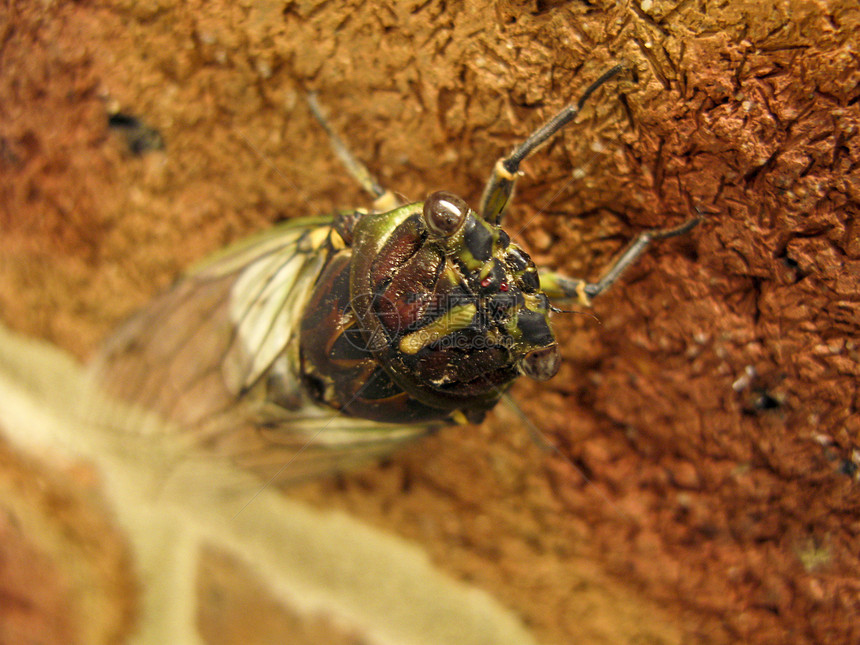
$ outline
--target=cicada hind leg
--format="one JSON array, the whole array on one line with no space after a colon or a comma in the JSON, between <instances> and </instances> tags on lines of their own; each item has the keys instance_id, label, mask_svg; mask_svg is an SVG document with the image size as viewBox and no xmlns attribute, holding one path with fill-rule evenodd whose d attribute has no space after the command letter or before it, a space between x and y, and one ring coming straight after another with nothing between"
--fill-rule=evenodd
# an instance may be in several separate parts
<instances>
[{"instance_id":1,"label":"cicada hind leg","mask_svg":"<svg viewBox=\"0 0 860 645\"><path fill-rule=\"evenodd\" d=\"M323 113L314 93L307 93L306 99L313 115L321 125L328 136L332 147L335 153L344 165L347 171L373 198L373 209L378 212L386 212L404 204L392 191L385 188L380 184L363 163L354 156L344 142L333 129Z\"/></svg>"}]
</instances>

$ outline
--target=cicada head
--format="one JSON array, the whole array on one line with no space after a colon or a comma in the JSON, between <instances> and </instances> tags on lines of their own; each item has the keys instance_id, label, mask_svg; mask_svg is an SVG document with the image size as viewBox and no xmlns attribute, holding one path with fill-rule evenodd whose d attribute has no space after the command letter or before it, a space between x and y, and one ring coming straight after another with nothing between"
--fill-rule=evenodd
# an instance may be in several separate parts
<instances>
[{"instance_id":1,"label":"cicada head","mask_svg":"<svg viewBox=\"0 0 860 645\"><path fill-rule=\"evenodd\" d=\"M462 199L448 192L432 193L425 202L407 205L389 212L362 217L354 227L350 276L351 305L368 347L395 383L427 406L448 410L484 411L496 403L504 391L521 373L541 381L555 376L561 359L549 320L549 299L541 290L537 270L531 259L501 228L480 218Z\"/></svg>"}]
</instances>

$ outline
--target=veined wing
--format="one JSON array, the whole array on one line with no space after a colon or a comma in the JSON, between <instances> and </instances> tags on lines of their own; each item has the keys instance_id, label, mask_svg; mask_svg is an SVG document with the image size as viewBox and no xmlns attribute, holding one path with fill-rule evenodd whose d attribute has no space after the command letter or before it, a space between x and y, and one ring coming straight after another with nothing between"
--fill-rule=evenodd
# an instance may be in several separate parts
<instances>
[{"instance_id":1,"label":"veined wing","mask_svg":"<svg viewBox=\"0 0 860 645\"><path fill-rule=\"evenodd\" d=\"M258 355L261 348L270 364L297 332L296 322L312 285L326 260L322 245L311 244L328 233L329 227L294 221L228 249L191 271L124 324L105 344L94 360L93 372L109 394L157 413L181 425L194 425L214 413L230 407L262 372ZM276 323L286 323L286 328L278 328ZM284 307L285 297L291 306ZM257 346L248 344L255 339Z\"/></svg>"},{"instance_id":2,"label":"veined wing","mask_svg":"<svg viewBox=\"0 0 860 645\"><path fill-rule=\"evenodd\" d=\"M347 470L388 456L400 446L435 430L442 424L388 424L347 416L331 409L316 406L289 413L289 417L279 423L260 424L252 421L223 428L219 432L207 434L206 445L211 454L228 457L236 465L255 474L264 482L275 481L279 484L290 484L338 471Z\"/></svg>"},{"instance_id":3,"label":"veined wing","mask_svg":"<svg viewBox=\"0 0 860 645\"><path fill-rule=\"evenodd\" d=\"M327 260L332 218L295 220L225 250L195 268L128 321L104 345L92 364L92 371L102 390L115 398L159 415L168 425L189 438L189 449L204 448L214 456L225 456L267 478L283 468L282 479L294 481L387 454L400 442L428 431L430 426L382 424L346 417L309 399L300 386L298 337L301 318L315 282ZM277 381L278 401L272 401L269 394L271 381Z\"/></svg>"}]
</instances>

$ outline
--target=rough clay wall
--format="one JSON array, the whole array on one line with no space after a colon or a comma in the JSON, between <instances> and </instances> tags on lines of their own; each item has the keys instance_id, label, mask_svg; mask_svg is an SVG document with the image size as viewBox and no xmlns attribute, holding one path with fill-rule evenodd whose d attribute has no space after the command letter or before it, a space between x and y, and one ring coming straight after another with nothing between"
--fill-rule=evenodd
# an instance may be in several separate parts
<instances>
[{"instance_id":1,"label":"rough clay wall","mask_svg":"<svg viewBox=\"0 0 860 645\"><path fill-rule=\"evenodd\" d=\"M602 641L582 628L590 599L574 590L583 565L606 575L593 603L628 596L663 605L686 642L856 642L860 635L860 515L858 511L860 331L860 104L860 10L854 0L761 2L352 2L118 2L4 3L0 11L0 313L4 324L56 342L83 357L118 322L189 263L232 240L284 218L367 203L338 165L300 98L304 89L315 89L338 131L387 185L414 199L444 187L475 203L493 161L613 63L626 60L635 72L600 92L577 123L528 164L508 226L539 264L594 277L626 240L643 228L680 222L699 206L711 215L689 238L660 246L589 315L558 318L565 363L559 376L544 387L526 383L513 390L523 409L564 455L541 454L513 412L502 411L480 428L452 428L375 469L306 487L299 495L339 507L421 542L440 566L489 590L524 616L545 642ZM166 147L136 157L107 125L107 113L118 109L159 130ZM639 627L622 604L606 613L620 623L616 637L633 641ZM223 642L229 630L211 628L220 615L203 613L209 642ZM674 642L669 628L653 642Z\"/></svg>"}]
</instances>

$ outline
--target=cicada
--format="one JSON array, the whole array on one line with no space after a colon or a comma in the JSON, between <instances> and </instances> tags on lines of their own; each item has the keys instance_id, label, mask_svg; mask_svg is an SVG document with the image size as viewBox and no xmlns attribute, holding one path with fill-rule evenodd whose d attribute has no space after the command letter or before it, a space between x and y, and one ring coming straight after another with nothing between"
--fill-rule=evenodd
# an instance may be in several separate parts
<instances>
[{"instance_id":1,"label":"cicada","mask_svg":"<svg viewBox=\"0 0 860 645\"><path fill-rule=\"evenodd\" d=\"M433 192L423 202L404 203L382 188L329 128L313 98L309 102L347 168L375 198L372 209L355 209L330 216L292 220L225 250L190 271L107 339L92 367L103 388L114 396L154 412L194 443L264 477L289 482L336 470L390 453L397 446L449 424L479 422L521 374L542 382L555 376L561 355L550 318L554 301L574 300L585 305L615 282L654 240L685 233L699 221L695 218L676 228L641 233L596 283L539 270L526 252L500 227L523 160L576 116L591 93L621 70L619 65L604 74L570 105L495 164L478 209L473 211L462 199L448 192Z\"/></svg>"}]
</instances>

